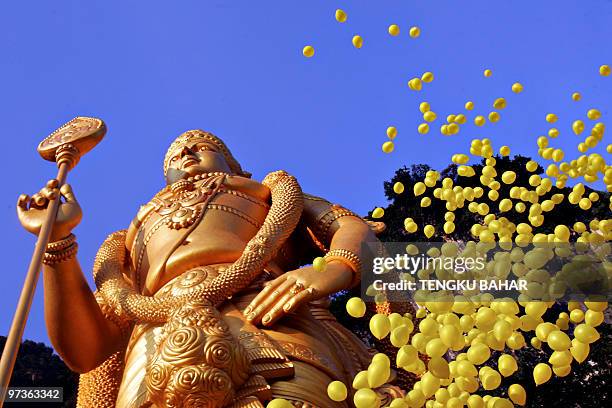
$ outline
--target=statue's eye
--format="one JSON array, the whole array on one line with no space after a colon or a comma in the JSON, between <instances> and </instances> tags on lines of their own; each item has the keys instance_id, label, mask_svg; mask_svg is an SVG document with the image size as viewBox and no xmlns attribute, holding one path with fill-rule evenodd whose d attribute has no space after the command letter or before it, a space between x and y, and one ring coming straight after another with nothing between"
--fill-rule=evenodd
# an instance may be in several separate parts
<instances>
[{"instance_id":1,"label":"statue's eye","mask_svg":"<svg viewBox=\"0 0 612 408\"><path fill-rule=\"evenodd\" d=\"M179 157L177 156L175 156L171 158L171 162L173 163L177 161Z\"/></svg>"},{"instance_id":2,"label":"statue's eye","mask_svg":"<svg viewBox=\"0 0 612 408\"><path fill-rule=\"evenodd\" d=\"M206 151L211 150L209 146L205 145L202 145L199 150L202 151Z\"/></svg>"}]
</instances>

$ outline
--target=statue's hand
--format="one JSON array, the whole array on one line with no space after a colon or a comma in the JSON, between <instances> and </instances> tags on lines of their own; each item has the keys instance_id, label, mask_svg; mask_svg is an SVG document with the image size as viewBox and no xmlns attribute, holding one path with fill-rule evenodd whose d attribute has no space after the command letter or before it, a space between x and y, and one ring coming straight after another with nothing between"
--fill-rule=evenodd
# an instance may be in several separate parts
<instances>
[{"instance_id":1,"label":"statue's hand","mask_svg":"<svg viewBox=\"0 0 612 408\"><path fill-rule=\"evenodd\" d=\"M25 194L20 195L17 204L17 212L20 223L26 230L36 235L39 235L43 222L47 215L49 201L55 199L60 195L65 199L60 204L56 220L53 226L50 239L51 242L58 241L68 236L71 232L79 223L82 217L82 211L80 206L76 200L70 185L65 184L58 190L58 180L50 180L45 187L31 197Z\"/></svg>"},{"instance_id":2,"label":"statue's hand","mask_svg":"<svg viewBox=\"0 0 612 408\"><path fill-rule=\"evenodd\" d=\"M325 270L321 273L310 266L288 272L269 282L243 312L249 322L256 324L260 322L265 326L270 326L285 314L290 313L303 304L326 296L347 288L350 284L353 272L350 268L340 261L332 261L327 263Z\"/></svg>"}]
</instances>

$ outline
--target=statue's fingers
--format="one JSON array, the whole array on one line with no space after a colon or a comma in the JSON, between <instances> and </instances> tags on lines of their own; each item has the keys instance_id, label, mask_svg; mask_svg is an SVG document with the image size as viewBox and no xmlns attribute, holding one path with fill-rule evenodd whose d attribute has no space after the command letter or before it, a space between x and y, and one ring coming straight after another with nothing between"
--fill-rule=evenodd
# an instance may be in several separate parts
<instances>
[{"instance_id":1,"label":"statue's fingers","mask_svg":"<svg viewBox=\"0 0 612 408\"><path fill-rule=\"evenodd\" d=\"M22 194L18 197L17 206L18 210L27 211L29 202L30 200L30 196L26 194Z\"/></svg>"},{"instance_id":2,"label":"statue's fingers","mask_svg":"<svg viewBox=\"0 0 612 408\"><path fill-rule=\"evenodd\" d=\"M57 179L52 179L47 182L46 187L49 189L55 189L59 187L59 183Z\"/></svg>"},{"instance_id":3,"label":"statue's fingers","mask_svg":"<svg viewBox=\"0 0 612 408\"><path fill-rule=\"evenodd\" d=\"M39 209L44 209L48 201L44 196L44 195L39 192L39 193L34 194L31 199L30 206Z\"/></svg>"},{"instance_id":4,"label":"statue's fingers","mask_svg":"<svg viewBox=\"0 0 612 408\"><path fill-rule=\"evenodd\" d=\"M53 200L57 198L59 192L57 188L51 188L47 186L42 189L40 193L48 200Z\"/></svg>"},{"instance_id":5,"label":"statue's fingers","mask_svg":"<svg viewBox=\"0 0 612 408\"><path fill-rule=\"evenodd\" d=\"M284 307L288 302L292 298L297 296L289 291L282 296L264 316L262 319L262 324L265 326L270 326L274 324L280 318L285 315Z\"/></svg>"},{"instance_id":6,"label":"statue's fingers","mask_svg":"<svg viewBox=\"0 0 612 408\"><path fill-rule=\"evenodd\" d=\"M313 300L316 295L316 289L311 287L305 290L300 292L288 301L284 306L284 313L291 313L301 305L306 302Z\"/></svg>"},{"instance_id":7,"label":"statue's fingers","mask_svg":"<svg viewBox=\"0 0 612 408\"><path fill-rule=\"evenodd\" d=\"M77 202L74 193L70 184L65 184L61 186L60 191L61 194L67 202Z\"/></svg>"},{"instance_id":8,"label":"statue's fingers","mask_svg":"<svg viewBox=\"0 0 612 408\"><path fill-rule=\"evenodd\" d=\"M18 216L21 220L22 219L24 218L27 211L28 211L28 207L30 200L30 199L29 195L25 194L21 194L18 198L17 205L17 210Z\"/></svg>"},{"instance_id":9,"label":"statue's fingers","mask_svg":"<svg viewBox=\"0 0 612 408\"><path fill-rule=\"evenodd\" d=\"M278 286L285 281L284 275L280 277L275 279L271 281L266 282L263 288L255 297L243 311L243 313L245 316L250 314L259 304L262 301Z\"/></svg>"},{"instance_id":10,"label":"statue's fingers","mask_svg":"<svg viewBox=\"0 0 612 408\"><path fill-rule=\"evenodd\" d=\"M293 279L287 279L281 284L277 286L255 306L252 310L247 316L247 320L255 324L259 321L264 312L266 311L284 295L295 283Z\"/></svg>"}]
</instances>

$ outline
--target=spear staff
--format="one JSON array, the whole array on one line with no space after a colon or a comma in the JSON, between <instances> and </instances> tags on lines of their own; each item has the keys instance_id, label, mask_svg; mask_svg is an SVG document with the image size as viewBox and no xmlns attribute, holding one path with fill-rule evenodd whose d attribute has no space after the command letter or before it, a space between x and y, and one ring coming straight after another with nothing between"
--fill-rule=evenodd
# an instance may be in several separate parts
<instances>
[{"instance_id":1,"label":"spear staff","mask_svg":"<svg viewBox=\"0 0 612 408\"><path fill-rule=\"evenodd\" d=\"M5 398L30 309L32 303L40 273L42 261L59 208L61 197L58 193L54 198L49 200L46 216L42 224L18 302L16 310L0 361L0 407L4 402ZM99 143L106 133L106 126L101 119L86 117L77 117L56 130L40 143L37 149L42 158L57 163L58 170L56 178L59 187L65 184L68 172L75 167L81 157Z\"/></svg>"}]
</instances>

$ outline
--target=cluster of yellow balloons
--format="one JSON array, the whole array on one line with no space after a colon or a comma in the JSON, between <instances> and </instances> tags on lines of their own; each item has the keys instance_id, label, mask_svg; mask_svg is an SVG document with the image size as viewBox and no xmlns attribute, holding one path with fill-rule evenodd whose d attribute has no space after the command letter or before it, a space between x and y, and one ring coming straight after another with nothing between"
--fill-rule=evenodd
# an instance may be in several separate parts
<instances>
[{"instance_id":1,"label":"cluster of yellow balloons","mask_svg":"<svg viewBox=\"0 0 612 408\"><path fill-rule=\"evenodd\" d=\"M411 79L408 81L408 88L414 91L419 91L423 88L423 83L428 83L432 82L434 78L434 74L433 73L428 71L428 72L423 73L419 79L419 77L415 77ZM423 112L423 109L420 110L425 114L427 112Z\"/></svg>"},{"instance_id":2,"label":"cluster of yellow balloons","mask_svg":"<svg viewBox=\"0 0 612 408\"><path fill-rule=\"evenodd\" d=\"M403 397L393 400L390 407L463 407L474 408L523 406L527 399L525 388L520 384L510 384L506 398L475 394L480 390L491 391L499 388L504 378L512 376L520 367L512 352L527 346L523 333L533 332L534 336L530 342L532 347L539 349L546 343L551 352L548 361L537 364L532 372L535 385L541 385L555 376L562 377L570 374L572 362L583 363L588 356L591 344L599 339L597 328L604 320L603 313L608 306L607 302L568 302L568 313L561 313L555 324L543 320L543 315L555 302L502 299L494 299L491 294L455 295L445 292L415 295L419 308L415 320L411 314L374 314L369 321L370 332L378 339L389 338L392 345L397 348L396 364L398 368L418 375L420 379ZM380 353L374 356L367 370L359 372L353 379L351 394L344 383L336 381L329 384L328 395L334 401L343 401L352 394L356 408L376 408L381 406L381 396L375 390L393 378L388 355ZM366 306L362 299L355 297L347 301L346 308L349 315L359 318L365 315ZM491 359L493 349L502 353L497 360L497 369L485 364ZM543 262L534 255L523 261L534 268ZM445 253L453 253L451 243L441 250ZM569 336L570 323L574 324L573 339ZM518 258L514 250L511 256Z\"/></svg>"},{"instance_id":3,"label":"cluster of yellow balloons","mask_svg":"<svg viewBox=\"0 0 612 408\"><path fill-rule=\"evenodd\" d=\"M455 231L454 218L454 211L467 206L467 210L484 217L481 223L473 225L471 229L472 235L481 241L488 242L494 241L524 245L533 242L568 242L569 235L556 236L552 234L535 233L532 229L543 226L546 214L551 212L566 199L571 205L576 205L583 210L588 210L601 199L597 192L586 193L585 184L577 183L567 197L561 193L550 194L554 188L563 188L568 177L577 177L581 175L591 181L590 175L603 172L608 191L612 191L612 166L607 165L604 158L598 154L584 155L568 163L554 164L549 165L544 176L533 174L529 177L527 185L515 185L518 175L513 171L504 171L499 174L496 169L497 161L494 156L495 150L490 139L472 139L469 154L457 153L451 157L452 162L458 165L457 172L462 177L479 177L481 186L473 187L456 186L451 178L440 180L439 172L429 171L423 181L414 184L413 191L416 197L421 196L420 207L430 207L433 198L444 202L447 212L444 217L444 233L449 234ZM612 220L603 219L590 224L591 230L574 231L581 235L575 239L579 242L602 243L612 239ZM547 147L548 139L543 136L537 140L544 157L559 161L564 154L561 150ZM485 158L485 163L479 174L469 165L470 155ZM518 220L514 222L501 215L512 210L527 217L524 223ZM406 232L415 233L419 227L414 219L408 217L405 221ZM427 239L435 235L435 226L428 225L423 227ZM534 173L539 167L537 162L531 160L526 163L527 171ZM502 183L511 187L506 198L499 193ZM509 146L502 146L499 150L500 156L509 156L511 151ZM489 201L498 202L493 208L488 204L477 200L486 195ZM423 101L421 108L425 115L431 112L429 104ZM555 114L547 114L547 121L554 123L557 119ZM433 190L431 196L423 196L429 187ZM559 225L558 230L569 230L567 226ZM497 101L497 106L500 107L505 103ZM608 205L612 210L612 202ZM452 121L457 118L449 117ZM549 198L543 199L546 194ZM568 172L562 175L562 171Z\"/></svg>"},{"instance_id":4,"label":"cluster of yellow balloons","mask_svg":"<svg viewBox=\"0 0 612 408\"><path fill-rule=\"evenodd\" d=\"M339 23L344 23L348 20L348 16L346 12L340 8L335 11L335 20ZM305 45L302 50L303 57L310 58L315 55L315 48L311 45ZM360 35L354 35L352 38L352 44L355 48L359 49L363 47L363 37ZM400 32L400 27L396 24L391 24L388 28L389 35L394 36L399 36ZM421 33L421 29L416 26L412 26L409 30L409 36L412 38L418 38Z\"/></svg>"}]
</instances>

